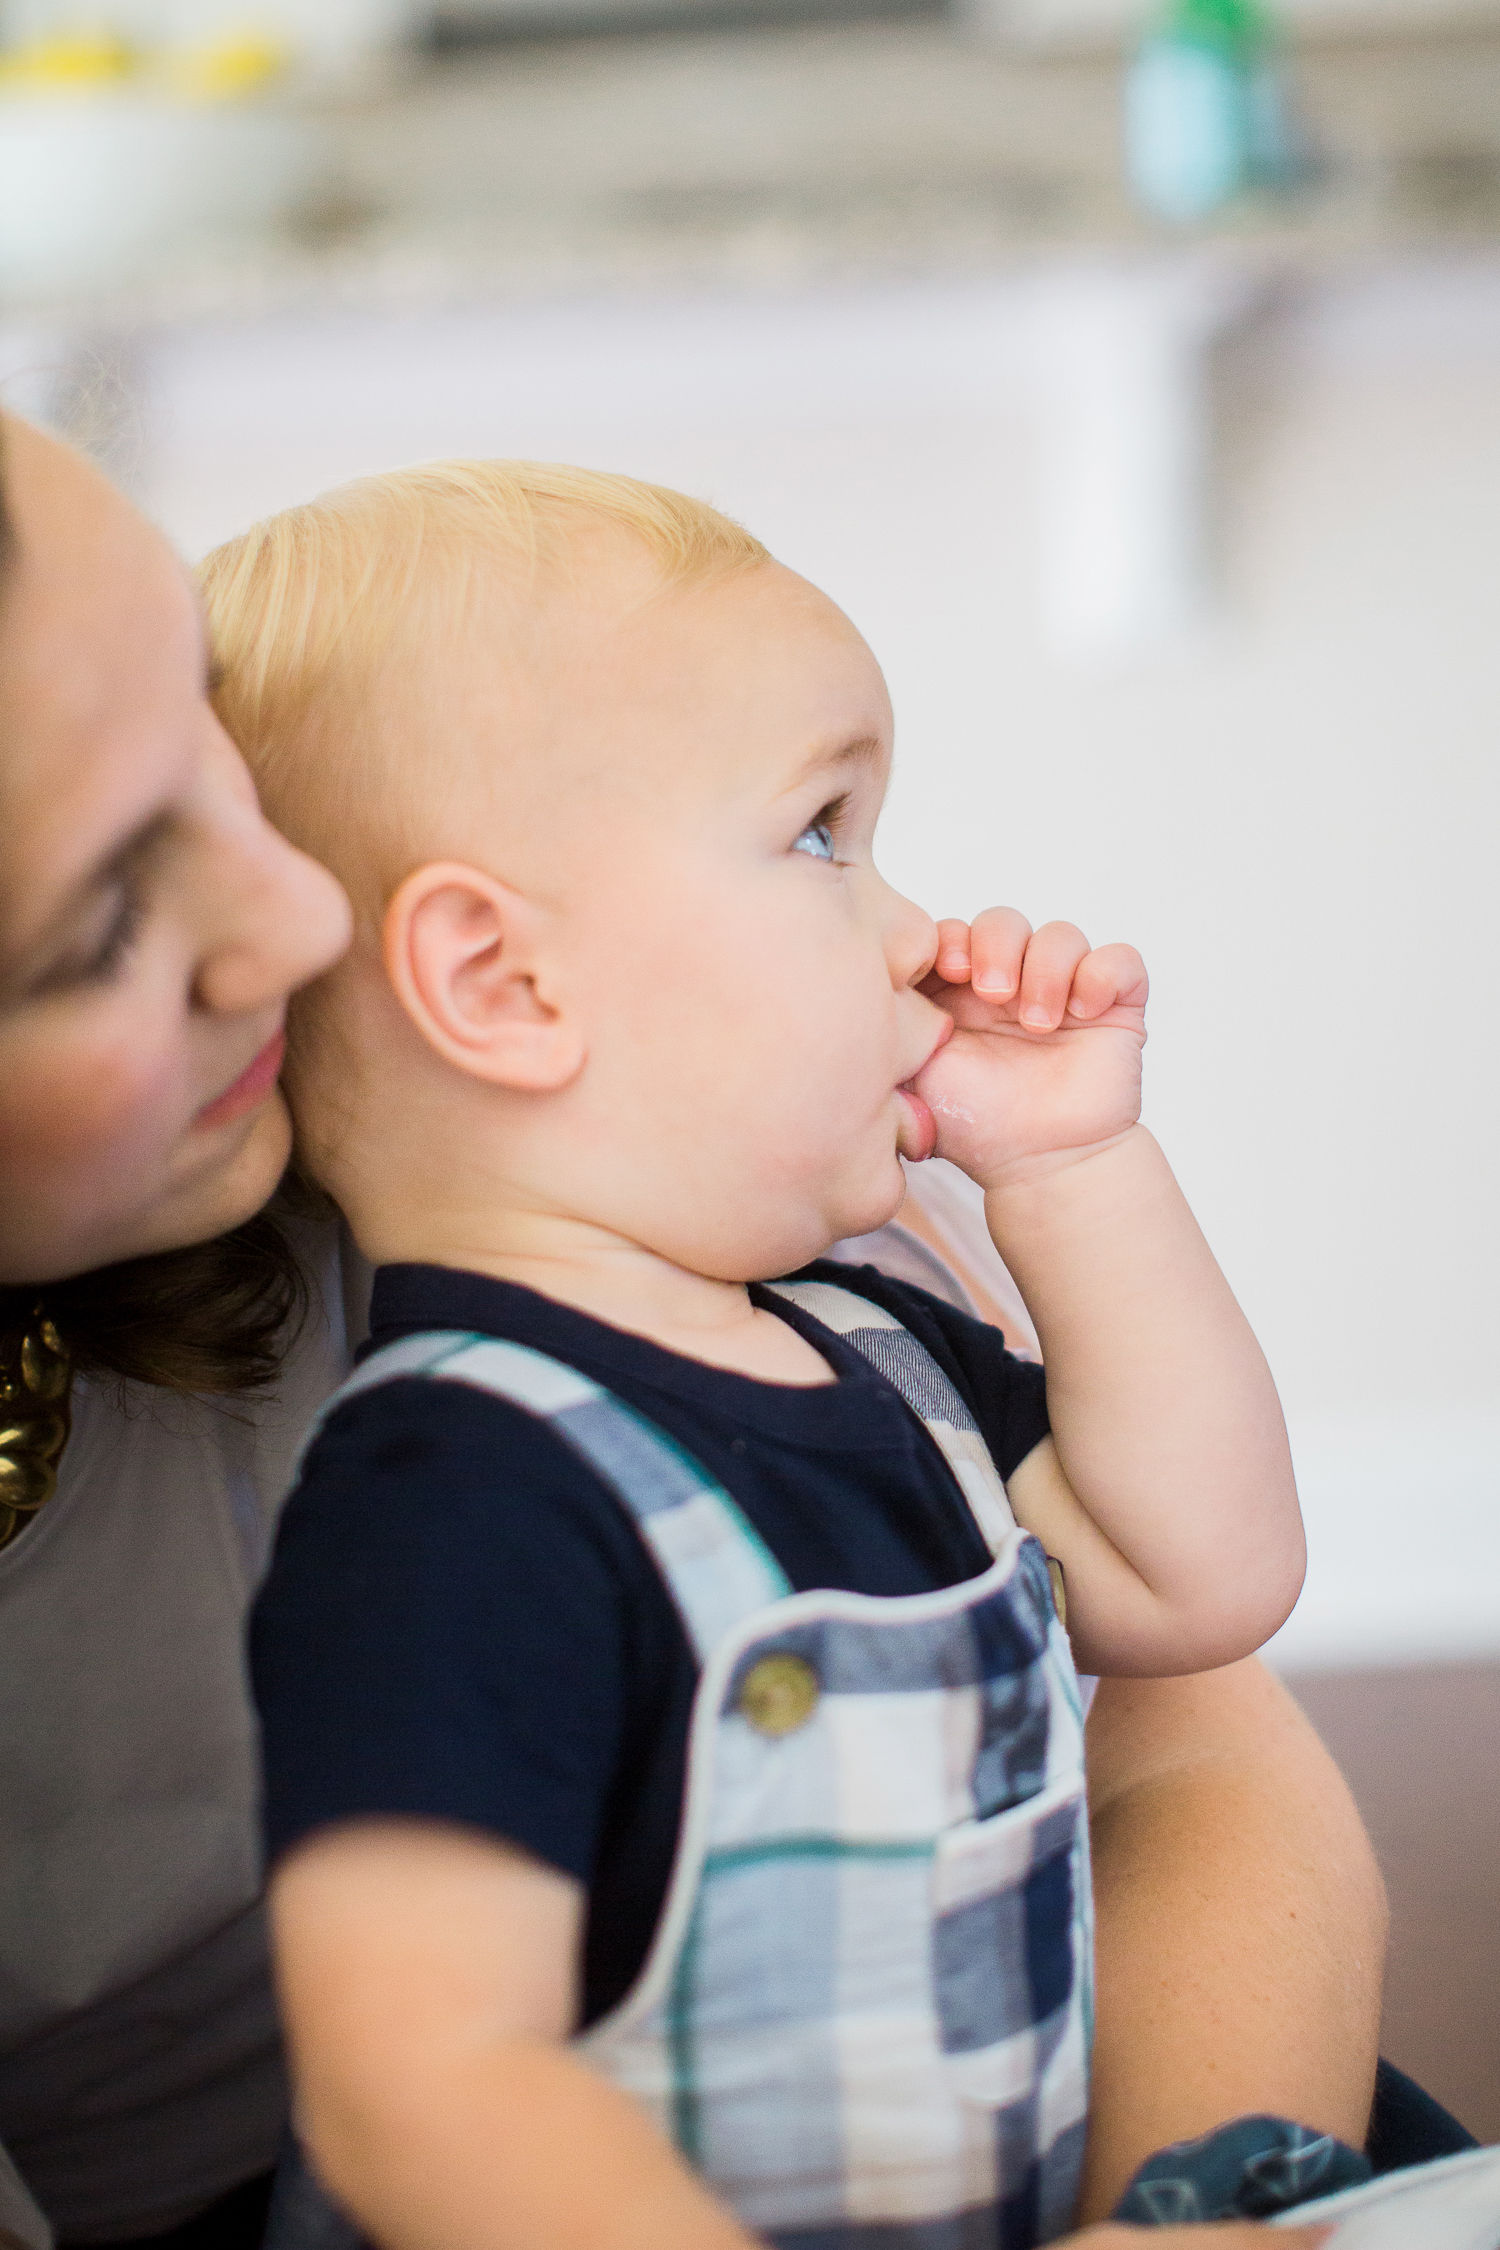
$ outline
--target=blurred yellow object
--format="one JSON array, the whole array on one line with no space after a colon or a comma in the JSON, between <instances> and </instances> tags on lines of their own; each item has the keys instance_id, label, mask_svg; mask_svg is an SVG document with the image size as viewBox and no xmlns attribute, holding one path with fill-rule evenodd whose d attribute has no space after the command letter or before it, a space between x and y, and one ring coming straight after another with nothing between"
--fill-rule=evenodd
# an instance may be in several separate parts
<instances>
[{"instance_id":1,"label":"blurred yellow object","mask_svg":"<svg viewBox=\"0 0 1500 2250\"><path fill-rule=\"evenodd\" d=\"M0 93L50 93L118 88L126 82L187 101L222 101L256 93L285 74L292 58L289 43L268 33L244 31L203 43L142 52L107 33L56 35L0 55Z\"/></svg>"},{"instance_id":2,"label":"blurred yellow object","mask_svg":"<svg viewBox=\"0 0 1500 2250\"><path fill-rule=\"evenodd\" d=\"M174 92L193 100L225 100L256 92L280 77L289 65L292 53L287 43L268 34L244 33L219 39L204 45L173 50L159 59L162 80Z\"/></svg>"},{"instance_id":3,"label":"blurred yellow object","mask_svg":"<svg viewBox=\"0 0 1500 2250\"><path fill-rule=\"evenodd\" d=\"M51 91L72 88L81 89L114 84L130 76L136 65L136 56L124 42L108 34L77 33L51 36L30 43L0 57L0 89Z\"/></svg>"}]
</instances>

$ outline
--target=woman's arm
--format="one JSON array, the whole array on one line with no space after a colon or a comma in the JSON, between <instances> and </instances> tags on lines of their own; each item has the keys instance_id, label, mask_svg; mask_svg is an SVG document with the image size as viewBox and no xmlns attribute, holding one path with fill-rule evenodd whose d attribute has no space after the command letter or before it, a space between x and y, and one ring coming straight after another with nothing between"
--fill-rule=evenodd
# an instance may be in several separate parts
<instances>
[{"instance_id":1,"label":"woman's arm","mask_svg":"<svg viewBox=\"0 0 1500 2250\"><path fill-rule=\"evenodd\" d=\"M1081 2218L1106 2215L1141 2162L1160 2148L1248 2113L1278 2114L1363 2146L1373 2088L1386 1931L1385 1897L1375 1858L1341 1774L1290 1696L1255 1659L1183 1679L1102 1681L1087 1728L1097 1925L1098 1988L1093 2100Z\"/></svg>"},{"instance_id":2,"label":"woman's arm","mask_svg":"<svg viewBox=\"0 0 1500 2250\"><path fill-rule=\"evenodd\" d=\"M1329 2129L1356 2147L1363 2145L1373 2084L1386 1936L1385 1898L1373 1853L1343 1778L1301 1712L1260 1663L1252 1658L1218 1671L1169 1680L1113 1679L1100 1683L1088 1728L1099 1982L1088 2166L1081 2209L1085 2219L1110 2211L1136 2168L1156 2150L1241 2115L1268 2112ZM920 1170L900 1216L945 1256L949 1243L922 1222ZM999 1326L1005 1313L980 1296L980 1310Z\"/></svg>"}]
</instances>

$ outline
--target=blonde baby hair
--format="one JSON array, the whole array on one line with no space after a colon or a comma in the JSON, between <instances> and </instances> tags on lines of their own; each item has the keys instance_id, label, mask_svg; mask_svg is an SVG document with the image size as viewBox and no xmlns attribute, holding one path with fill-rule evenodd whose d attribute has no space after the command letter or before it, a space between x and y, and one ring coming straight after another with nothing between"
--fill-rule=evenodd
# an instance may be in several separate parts
<instances>
[{"instance_id":1,"label":"blonde baby hair","mask_svg":"<svg viewBox=\"0 0 1500 2250\"><path fill-rule=\"evenodd\" d=\"M632 478L562 465L506 460L438 462L357 480L265 520L211 553L199 570L217 667L216 708L253 770L270 816L342 876L368 934L392 889L423 856L432 804L444 794L445 775L420 756L406 726L385 724L387 698L404 671L422 674L476 627L476 597L501 595L515 618L534 608L539 590L564 592L585 568L591 535L622 531L645 547L664 588L701 584L771 560L751 533L706 503Z\"/></svg>"}]
</instances>

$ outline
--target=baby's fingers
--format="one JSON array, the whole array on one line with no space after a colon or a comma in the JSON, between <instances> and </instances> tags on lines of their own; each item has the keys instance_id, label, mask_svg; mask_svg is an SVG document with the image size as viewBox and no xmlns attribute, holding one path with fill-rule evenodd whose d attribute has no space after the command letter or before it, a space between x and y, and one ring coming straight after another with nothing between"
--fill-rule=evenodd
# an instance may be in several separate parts
<instances>
[{"instance_id":1,"label":"baby's fingers","mask_svg":"<svg viewBox=\"0 0 1500 2250\"><path fill-rule=\"evenodd\" d=\"M1000 1001L1010 998L1021 982L1023 963L1032 932L1030 923L1015 908L997 907L983 911L975 920L970 933L971 975L973 989L981 999Z\"/></svg>"},{"instance_id":2,"label":"baby's fingers","mask_svg":"<svg viewBox=\"0 0 1500 2250\"><path fill-rule=\"evenodd\" d=\"M938 942L933 972L943 983L962 986L970 982L971 966L970 925L961 919L946 918L937 923Z\"/></svg>"},{"instance_id":3,"label":"baby's fingers","mask_svg":"<svg viewBox=\"0 0 1500 2250\"><path fill-rule=\"evenodd\" d=\"M1020 982L1018 1015L1021 1025L1029 1030L1045 1032L1054 1030L1062 1023L1078 966L1089 953L1088 939L1075 926L1060 922L1048 924L1034 934L1026 948Z\"/></svg>"},{"instance_id":4,"label":"baby's fingers","mask_svg":"<svg viewBox=\"0 0 1500 2250\"><path fill-rule=\"evenodd\" d=\"M1076 968L1067 1005L1068 1017L1081 1021L1095 1020L1116 1005L1144 1008L1149 990L1146 968L1139 953L1129 945L1114 943L1089 952Z\"/></svg>"}]
</instances>

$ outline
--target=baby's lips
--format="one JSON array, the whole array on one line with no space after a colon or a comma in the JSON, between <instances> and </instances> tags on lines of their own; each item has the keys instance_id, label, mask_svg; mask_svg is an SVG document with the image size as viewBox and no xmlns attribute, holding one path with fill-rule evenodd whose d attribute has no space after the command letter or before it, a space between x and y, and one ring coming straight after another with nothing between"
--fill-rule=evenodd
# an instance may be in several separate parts
<instances>
[{"instance_id":1,"label":"baby's lips","mask_svg":"<svg viewBox=\"0 0 1500 2250\"><path fill-rule=\"evenodd\" d=\"M937 1120L928 1103L907 1083L897 1089L902 1102L903 1113L898 1133L898 1150L900 1155L912 1162L923 1162L933 1154L937 1139Z\"/></svg>"},{"instance_id":2,"label":"baby's lips","mask_svg":"<svg viewBox=\"0 0 1500 2250\"><path fill-rule=\"evenodd\" d=\"M924 1161L934 1153L938 1135L937 1118L929 1101L918 1089L918 1083L951 1037L956 1027L952 1018L944 1015L933 1044L922 1064L897 1090L902 1099L904 1115L898 1139L899 1154L911 1161Z\"/></svg>"},{"instance_id":3,"label":"baby's lips","mask_svg":"<svg viewBox=\"0 0 1500 2250\"><path fill-rule=\"evenodd\" d=\"M955 1019L945 1011L938 1010L938 1023L933 1029L931 1043L923 1060L912 1072L908 1080L902 1082L906 1086L914 1086L949 1042L957 1027Z\"/></svg>"}]
</instances>

